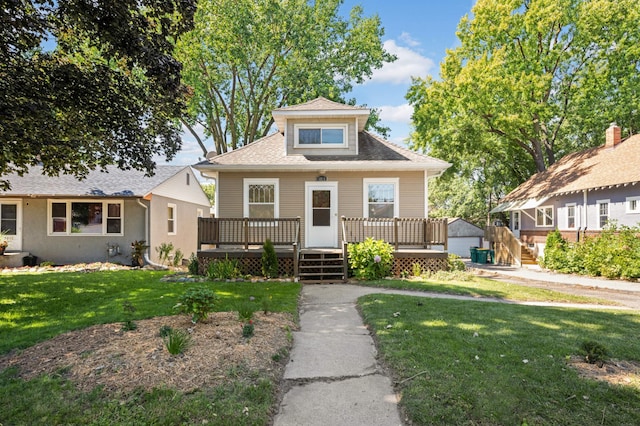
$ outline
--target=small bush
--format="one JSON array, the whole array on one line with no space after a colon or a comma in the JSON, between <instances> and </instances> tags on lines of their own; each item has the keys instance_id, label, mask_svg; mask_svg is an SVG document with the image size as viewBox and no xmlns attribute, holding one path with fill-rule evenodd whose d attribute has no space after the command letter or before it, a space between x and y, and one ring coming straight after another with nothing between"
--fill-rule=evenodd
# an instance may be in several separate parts
<instances>
[{"instance_id":1,"label":"small bush","mask_svg":"<svg viewBox=\"0 0 640 426\"><path fill-rule=\"evenodd\" d=\"M596 364L601 367L608 358L609 352L607 348L603 345L597 342L593 341L583 341L580 346L580 349L585 358L585 362L592 364Z\"/></svg>"},{"instance_id":2,"label":"small bush","mask_svg":"<svg viewBox=\"0 0 640 426\"><path fill-rule=\"evenodd\" d=\"M279 276L278 269L278 260L277 255L275 251L274 246L270 239L267 239L264 244L263 249L261 260L262 272L265 277L270 278L275 278Z\"/></svg>"},{"instance_id":3,"label":"small bush","mask_svg":"<svg viewBox=\"0 0 640 426\"><path fill-rule=\"evenodd\" d=\"M272 305L273 305L272 301L272 297L270 296L265 295L261 300L261 307L265 315L269 313L272 309Z\"/></svg>"},{"instance_id":4,"label":"small bush","mask_svg":"<svg viewBox=\"0 0 640 426\"><path fill-rule=\"evenodd\" d=\"M144 255L145 251L149 248L145 240L137 240L131 243L131 250L132 266L137 266L141 267L144 266Z\"/></svg>"},{"instance_id":5,"label":"small bush","mask_svg":"<svg viewBox=\"0 0 640 426\"><path fill-rule=\"evenodd\" d=\"M412 276L416 277L420 277L422 274L422 268L420 264L420 263L416 263L418 262L412 264Z\"/></svg>"},{"instance_id":6,"label":"small bush","mask_svg":"<svg viewBox=\"0 0 640 426\"><path fill-rule=\"evenodd\" d=\"M251 320L248 323L243 325L243 328L242 333L243 337L248 338L252 337L254 333L254 326Z\"/></svg>"},{"instance_id":7,"label":"small bush","mask_svg":"<svg viewBox=\"0 0 640 426\"><path fill-rule=\"evenodd\" d=\"M175 330L171 329L163 339L165 346L171 355L177 355L183 353L188 349L191 344L191 337L189 333L185 331L181 330Z\"/></svg>"},{"instance_id":8,"label":"small bush","mask_svg":"<svg viewBox=\"0 0 640 426\"><path fill-rule=\"evenodd\" d=\"M357 279L373 280L383 278L390 275L391 269L393 262L393 246L382 240L375 240L371 238L367 238L364 242L352 244L347 247L349 259L349 264Z\"/></svg>"},{"instance_id":9,"label":"small bush","mask_svg":"<svg viewBox=\"0 0 640 426\"><path fill-rule=\"evenodd\" d=\"M132 331L137 329L137 325L132 318L136 310L135 306L128 300L123 302L122 306L125 314L125 320L122 326L122 331Z\"/></svg>"},{"instance_id":10,"label":"small bush","mask_svg":"<svg viewBox=\"0 0 640 426\"><path fill-rule=\"evenodd\" d=\"M194 275L198 275L199 273L199 262L197 256L193 252L189 258L188 267L189 274Z\"/></svg>"},{"instance_id":11,"label":"small bush","mask_svg":"<svg viewBox=\"0 0 640 426\"><path fill-rule=\"evenodd\" d=\"M232 279L240 277L241 273L239 263L236 259L229 259L227 255L224 260L215 260L209 263L207 270L207 277L212 280L221 280Z\"/></svg>"},{"instance_id":12,"label":"small bush","mask_svg":"<svg viewBox=\"0 0 640 426\"><path fill-rule=\"evenodd\" d=\"M175 249L173 256L172 265L172 266L176 267L180 266L184 257L184 255L182 251L179 248Z\"/></svg>"},{"instance_id":13,"label":"small bush","mask_svg":"<svg viewBox=\"0 0 640 426\"><path fill-rule=\"evenodd\" d=\"M159 334L161 338L167 337L173 329L169 326L168 325L164 325L160 327Z\"/></svg>"},{"instance_id":14,"label":"small bush","mask_svg":"<svg viewBox=\"0 0 640 426\"><path fill-rule=\"evenodd\" d=\"M212 290L202 287L194 287L187 290L179 299L179 303L173 307L179 312L192 315L192 322L196 323L201 322L207 319L208 313L212 311L218 298Z\"/></svg>"},{"instance_id":15,"label":"small bush","mask_svg":"<svg viewBox=\"0 0 640 426\"><path fill-rule=\"evenodd\" d=\"M451 271L464 271L466 270L466 266L465 264L458 255L449 252L448 257L448 270Z\"/></svg>"},{"instance_id":16,"label":"small bush","mask_svg":"<svg viewBox=\"0 0 640 426\"><path fill-rule=\"evenodd\" d=\"M164 265L169 259L171 253L174 249L173 243L166 243L162 242L160 246L154 248L158 256L161 264Z\"/></svg>"}]
</instances>

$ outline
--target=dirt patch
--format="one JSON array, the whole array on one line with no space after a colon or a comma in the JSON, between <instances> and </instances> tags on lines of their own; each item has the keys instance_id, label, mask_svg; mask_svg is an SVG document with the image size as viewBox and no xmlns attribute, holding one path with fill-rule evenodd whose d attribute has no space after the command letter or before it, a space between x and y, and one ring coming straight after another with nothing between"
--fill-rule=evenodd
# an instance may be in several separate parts
<instances>
[{"instance_id":1,"label":"dirt patch","mask_svg":"<svg viewBox=\"0 0 640 426\"><path fill-rule=\"evenodd\" d=\"M0 370L13 366L18 367L20 377L30 379L43 374L61 374L75 383L79 389L89 390L101 384L106 390L129 391L139 387L147 389L164 386L187 392L203 387L214 386L225 381L230 371L235 368L243 368L272 375L279 375L284 367L282 361L291 344L288 334L295 326L292 315L282 313L255 313L254 320L255 332L253 338L242 337L242 325L235 312L211 313L206 322L194 325L187 316L169 316L136 321L137 329L132 331L122 331L122 323L98 325L81 330L66 333L27 349L0 357ZM181 329L189 332L193 343L184 354L175 356L169 354L159 333L161 327L165 325L177 330Z\"/></svg>"},{"instance_id":2,"label":"dirt patch","mask_svg":"<svg viewBox=\"0 0 640 426\"><path fill-rule=\"evenodd\" d=\"M620 385L633 386L640 389L640 362L619 360L613 359L609 360L600 367L596 364L591 364L584 361L584 357L578 356L572 356L568 362L569 366L577 370L581 377L607 382L614 385Z\"/></svg>"}]
</instances>

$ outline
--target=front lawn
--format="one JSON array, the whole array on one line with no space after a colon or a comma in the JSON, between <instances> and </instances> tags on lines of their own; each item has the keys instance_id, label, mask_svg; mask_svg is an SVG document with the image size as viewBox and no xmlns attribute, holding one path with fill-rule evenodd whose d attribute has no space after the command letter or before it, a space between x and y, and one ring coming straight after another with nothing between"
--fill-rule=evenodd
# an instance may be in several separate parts
<instances>
[{"instance_id":1,"label":"front lawn","mask_svg":"<svg viewBox=\"0 0 640 426\"><path fill-rule=\"evenodd\" d=\"M610 301L549 290L493 280L476 276L470 273L458 271L453 273L443 272L435 274L430 277L418 277L407 279L385 279L373 281L357 281L356 284L367 286L394 289L412 290L477 297L486 297L517 301L571 303L587 304L616 305Z\"/></svg>"},{"instance_id":2,"label":"front lawn","mask_svg":"<svg viewBox=\"0 0 640 426\"><path fill-rule=\"evenodd\" d=\"M640 362L640 341L636 335L640 327L640 314L633 312L588 311L576 309L535 307L450 300L428 299L396 295L368 295L359 300L365 321L375 334L383 360L392 369L401 397L401 406L412 424L452 424L531 425L640 424L640 380L637 374L622 384L611 384L581 377L568 361L579 353L579 345L585 340L593 340L606 346L614 359Z\"/></svg>"},{"instance_id":3,"label":"front lawn","mask_svg":"<svg viewBox=\"0 0 640 426\"><path fill-rule=\"evenodd\" d=\"M122 323L126 318L122 303L128 301L135 307L134 320L171 315L179 296L191 287L209 287L219 296L214 311L236 311L240 303L253 299L257 310L261 310L261 299L269 297L269 312L287 312L297 319L297 304L301 286L297 283L285 282L187 283L159 281L166 272L122 271L82 273L4 274L0 278L0 354L22 349L71 330L80 330L95 324ZM65 369L29 380L22 379L17 368L7 368L0 372L0 424L219 424L224 425L267 424L276 408L279 377L274 371L256 371L241 363L234 367L218 371L201 371L205 374L220 376L223 380L221 385L202 387L185 393L165 386L153 389L137 388L133 391L106 389L99 386L88 392L82 391L70 380ZM228 340L212 340L212 345L229 344L241 347L251 345L251 340L232 338ZM286 357L285 351L264 353L267 360L277 363ZM162 361L172 361L169 353L161 353ZM181 364L179 357L173 364ZM193 358L187 349L186 356Z\"/></svg>"}]
</instances>

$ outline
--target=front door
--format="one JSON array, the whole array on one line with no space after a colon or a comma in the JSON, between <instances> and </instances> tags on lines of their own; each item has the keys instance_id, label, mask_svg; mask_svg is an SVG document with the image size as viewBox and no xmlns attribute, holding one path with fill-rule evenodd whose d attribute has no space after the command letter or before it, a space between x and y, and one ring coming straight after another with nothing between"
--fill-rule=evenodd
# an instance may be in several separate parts
<instances>
[{"instance_id":1,"label":"front door","mask_svg":"<svg viewBox=\"0 0 640 426\"><path fill-rule=\"evenodd\" d=\"M337 188L337 182L305 182L305 246L308 248L321 248L325 247L338 248L338 243Z\"/></svg>"},{"instance_id":2,"label":"front door","mask_svg":"<svg viewBox=\"0 0 640 426\"><path fill-rule=\"evenodd\" d=\"M21 232L22 228L21 219L21 200L0 200L0 230L6 233L4 237L10 242L6 250L11 250L18 251L22 250L22 239Z\"/></svg>"},{"instance_id":3,"label":"front door","mask_svg":"<svg viewBox=\"0 0 640 426\"><path fill-rule=\"evenodd\" d=\"M519 211L513 211L513 215L512 230L513 233L516 238L520 238L521 217L521 212Z\"/></svg>"}]
</instances>

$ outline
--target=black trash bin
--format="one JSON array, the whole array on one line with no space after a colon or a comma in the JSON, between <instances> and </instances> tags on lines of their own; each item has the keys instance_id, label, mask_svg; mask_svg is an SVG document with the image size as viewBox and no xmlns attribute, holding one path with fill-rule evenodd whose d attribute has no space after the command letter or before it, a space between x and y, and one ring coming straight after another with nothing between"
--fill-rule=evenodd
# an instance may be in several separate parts
<instances>
[{"instance_id":1,"label":"black trash bin","mask_svg":"<svg viewBox=\"0 0 640 426\"><path fill-rule=\"evenodd\" d=\"M23 260L23 266L27 266L32 267L37 266L38 257L33 255L27 255L29 256L24 256L22 260Z\"/></svg>"}]
</instances>

